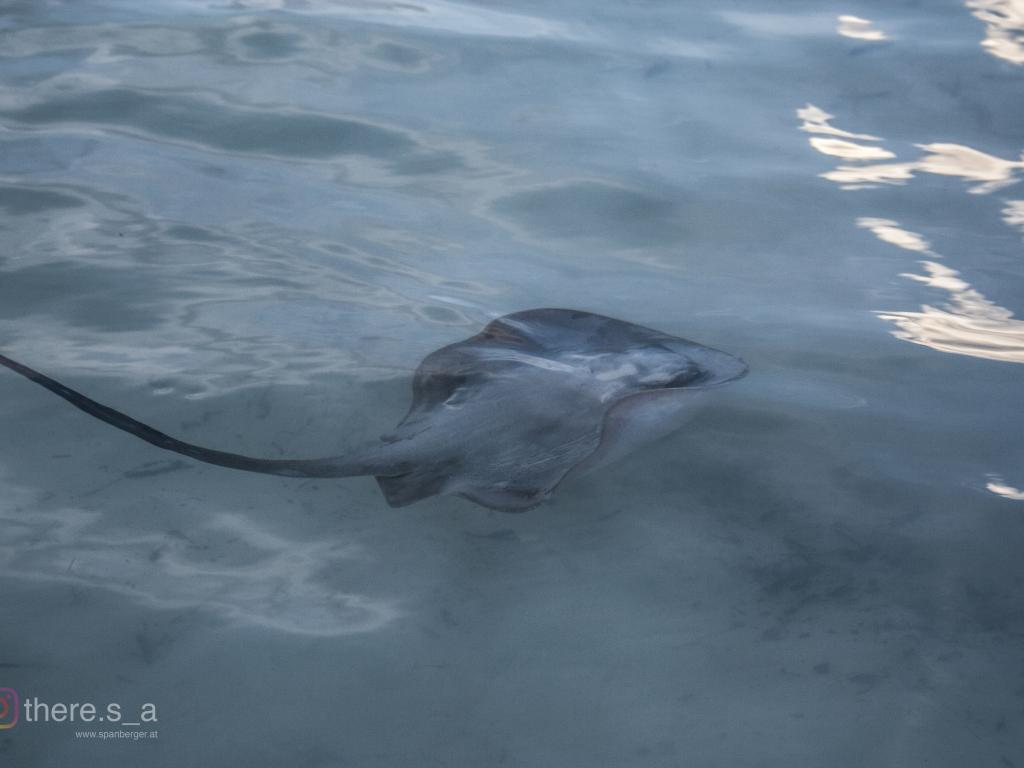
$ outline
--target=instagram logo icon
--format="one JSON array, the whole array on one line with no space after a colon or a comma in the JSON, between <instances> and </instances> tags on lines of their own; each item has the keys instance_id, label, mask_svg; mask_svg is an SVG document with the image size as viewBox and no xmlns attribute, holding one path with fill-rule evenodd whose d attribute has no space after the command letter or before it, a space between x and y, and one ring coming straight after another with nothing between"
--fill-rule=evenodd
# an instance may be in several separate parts
<instances>
[{"instance_id":1,"label":"instagram logo icon","mask_svg":"<svg viewBox=\"0 0 1024 768\"><path fill-rule=\"evenodd\" d=\"M0 688L0 730L11 729L17 724L19 716L19 701L17 692L9 688Z\"/></svg>"}]
</instances>

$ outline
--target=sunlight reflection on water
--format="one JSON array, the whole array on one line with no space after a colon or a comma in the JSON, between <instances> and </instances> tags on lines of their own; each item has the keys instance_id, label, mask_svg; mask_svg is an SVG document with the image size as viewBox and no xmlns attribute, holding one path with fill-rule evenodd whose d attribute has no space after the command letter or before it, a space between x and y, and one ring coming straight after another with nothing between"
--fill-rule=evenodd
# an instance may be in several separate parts
<instances>
[{"instance_id":1,"label":"sunlight reflection on water","mask_svg":"<svg viewBox=\"0 0 1024 768\"><path fill-rule=\"evenodd\" d=\"M995 475L991 475L985 487L993 493L1011 500L1024 501L1024 491L1008 484L1000 477Z\"/></svg>"},{"instance_id":2,"label":"sunlight reflection on water","mask_svg":"<svg viewBox=\"0 0 1024 768\"><path fill-rule=\"evenodd\" d=\"M893 323L899 328L892 333L896 337L940 351L1014 363L1024 363L1024 320L1014 318L1013 313L991 301L960 278L959 272L935 261L922 261L926 275L906 273L902 275L930 287L945 291L949 294L950 303L942 308L925 305L918 311L882 311L875 313L882 319Z\"/></svg>"},{"instance_id":3,"label":"sunlight reflection on water","mask_svg":"<svg viewBox=\"0 0 1024 768\"><path fill-rule=\"evenodd\" d=\"M1024 64L1024 0L966 0L966 5L978 19L986 24L986 37L981 43L985 50L994 56L1014 64Z\"/></svg>"},{"instance_id":4,"label":"sunlight reflection on water","mask_svg":"<svg viewBox=\"0 0 1024 768\"><path fill-rule=\"evenodd\" d=\"M870 20L851 15L842 15L838 17L839 24L837 31L840 35L855 39L870 41L879 41L887 39L887 35L881 30L875 28Z\"/></svg>"},{"instance_id":5,"label":"sunlight reflection on water","mask_svg":"<svg viewBox=\"0 0 1024 768\"><path fill-rule=\"evenodd\" d=\"M949 294L950 303L943 308L925 305L918 311L878 311L877 316L896 325L895 337L940 351L1014 363L1024 363L1024 320L1016 319L1011 311L992 302L962 279L958 271L935 261L922 261L926 275L902 273L906 277ZM917 145L927 153L918 160L904 163L844 166L820 175L851 191L870 188L872 182L903 183L913 179L915 171L962 178L979 184L967 190L972 194L987 194L1019 182L1018 170L1024 169L1024 152L1021 162L1011 162L965 146L945 143ZM940 258L923 235L906 230L893 220L861 216L856 223L883 241L904 249ZM811 146L823 154L838 156L846 160L862 161L895 155L879 148L838 139L824 139L817 134L809 139ZM803 131L880 142L880 137L849 132L829 124L834 116L812 105L796 110ZM1016 225L1020 214L1018 201L1007 201L1002 215L1007 224Z\"/></svg>"}]
</instances>

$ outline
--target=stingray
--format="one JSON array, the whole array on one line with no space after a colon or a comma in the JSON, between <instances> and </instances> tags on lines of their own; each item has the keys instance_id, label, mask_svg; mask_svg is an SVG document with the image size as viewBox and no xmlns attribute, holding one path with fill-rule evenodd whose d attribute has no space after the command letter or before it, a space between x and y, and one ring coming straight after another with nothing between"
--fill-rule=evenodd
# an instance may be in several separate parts
<instances>
[{"instance_id":1,"label":"stingray","mask_svg":"<svg viewBox=\"0 0 1024 768\"><path fill-rule=\"evenodd\" d=\"M285 477L322 478L374 475L389 505L400 507L437 494L457 494L496 511L524 511L544 501L564 482L610 462L679 428L707 390L744 376L748 368L741 359L710 347L634 324L586 312L561 309L534 309L496 318L475 336L439 349L422 360L413 377L411 408L393 433L370 445L339 456L310 459L260 459L185 443L98 402L22 364L0 355L1 364L51 391L86 413L160 448L210 464Z\"/></svg>"}]
</instances>

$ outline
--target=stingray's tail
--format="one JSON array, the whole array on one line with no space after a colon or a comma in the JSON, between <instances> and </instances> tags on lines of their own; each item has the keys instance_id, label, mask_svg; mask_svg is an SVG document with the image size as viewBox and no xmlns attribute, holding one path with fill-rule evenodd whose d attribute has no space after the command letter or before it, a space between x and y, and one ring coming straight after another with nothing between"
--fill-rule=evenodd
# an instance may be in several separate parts
<instances>
[{"instance_id":1,"label":"stingray's tail","mask_svg":"<svg viewBox=\"0 0 1024 768\"><path fill-rule=\"evenodd\" d=\"M135 436L157 447L207 463L246 471L290 477L326 478L372 474L383 475L401 474L402 468L369 456L354 460L342 457L331 457L316 459L282 460L263 459L209 449L178 440L132 418L123 413L95 401L24 365L0 354L0 364L44 387L86 413L112 426Z\"/></svg>"}]
</instances>

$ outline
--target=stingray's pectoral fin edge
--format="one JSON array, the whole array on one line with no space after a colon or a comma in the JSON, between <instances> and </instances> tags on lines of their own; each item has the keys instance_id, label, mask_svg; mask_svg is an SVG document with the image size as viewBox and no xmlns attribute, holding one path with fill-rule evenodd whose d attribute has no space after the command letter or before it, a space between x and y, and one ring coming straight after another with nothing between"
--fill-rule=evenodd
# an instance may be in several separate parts
<instances>
[{"instance_id":1,"label":"stingray's pectoral fin edge","mask_svg":"<svg viewBox=\"0 0 1024 768\"><path fill-rule=\"evenodd\" d=\"M507 488L495 489L477 489L460 491L458 495L472 502L496 511L515 514L527 512L539 506L550 497L550 491L528 490L512 490Z\"/></svg>"},{"instance_id":2,"label":"stingray's pectoral fin edge","mask_svg":"<svg viewBox=\"0 0 1024 768\"><path fill-rule=\"evenodd\" d=\"M399 475L376 475L375 477L389 507L404 507L433 496L452 493L487 508L506 513L521 513L536 508L550 496L550 492L535 489L481 488L454 490L450 487L451 473L433 468L429 470L416 469Z\"/></svg>"},{"instance_id":3,"label":"stingray's pectoral fin edge","mask_svg":"<svg viewBox=\"0 0 1024 768\"><path fill-rule=\"evenodd\" d=\"M375 478L389 506L394 507L404 507L426 498L442 493L448 479L447 475L429 474L413 470L402 474L392 475L376 475Z\"/></svg>"}]
</instances>

